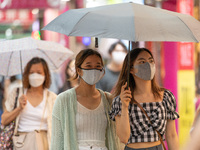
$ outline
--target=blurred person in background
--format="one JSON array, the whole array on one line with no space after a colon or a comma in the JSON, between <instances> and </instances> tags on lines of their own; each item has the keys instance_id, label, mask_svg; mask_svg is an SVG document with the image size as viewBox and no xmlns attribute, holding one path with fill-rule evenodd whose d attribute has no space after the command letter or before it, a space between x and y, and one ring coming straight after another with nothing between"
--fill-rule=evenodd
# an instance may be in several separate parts
<instances>
[{"instance_id":1,"label":"blurred person in background","mask_svg":"<svg viewBox=\"0 0 200 150\"><path fill-rule=\"evenodd\" d=\"M49 91L48 89L51 83L50 71L45 60L41 58L35 57L27 63L23 74L23 78L24 94L22 88L20 88L18 97L17 106L14 110L12 110L14 106L17 88L13 89L13 90L8 96L5 103L5 110L2 116L2 120L1 121L2 125L7 125L12 121L16 119L16 123L15 127L17 131L17 134L22 135L30 133L36 130L42 130L41 134L44 140L45 150L49 149L51 135L51 131L52 111L55 100L57 96L55 93ZM36 143L35 145L34 140L30 145L30 147L35 147Z\"/></svg>"},{"instance_id":2,"label":"blurred person in background","mask_svg":"<svg viewBox=\"0 0 200 150\"><path fill-rule=\"evenodd\" d=\"M97 51L90 49L86 49L79 52L76 57L75 62L75 74L74 79L80 78L80 82L78 86L67 90L58 95L54 107L52 117L52 129L51 150L119 150L119 145L117 141L117 137L115 131L115 124L109 119L108 112L112 103L112 99L110 93L95 88L95 84L102 78L105 73L104 69L103 62L101 55Z\"/></svg>"},{"instance_id":3,"label":"blurred person in background","mask_svg":"<svg viewBox=\"0 0 200 150\"><path fill-rule=\"evenodd\" d=\"M66 80L63 85L63 87L59 89L59 93L63 92L71 88L73 88L77 86L78 86L79 82L79 79L78 78L73 80L73 76L74 77L76 72L75 69L75 59L71 59L67 64L65 70L65 80Z\"/></svg>"},{"instance_id":4,"label":"blurred person in background","mask_svg":"<svg viewBox=\"0 0 200 150\"><path fill-rule=\"evenodd\" d=\"M183 149L184 150L200 150L200 141L199 143L200 137L200 120L199 116L198 116L195 121L195 126L192 127L194 127L190 137L189 138L189 139Z\"/></svg>"},{"instance_id":5,"label":"blurred person in background","mask_svg":"<svg viewBox=\"0 0 200 150\"><path fill-rule=\"evenodd\" d=\"M58 70L51 72L51 82L52 80L51 85L49 89L49 90L55 93L56 94L60 93L59 92L59 89L62 87L63 83L62 79L61 78L61 74L60 76L59 70Z\"/></svg>"},{"instance_id":6,"label":"blurred person in background","mask_svg":"<svg viewBox=\"0 0 200 150\"><path fill-rule=\"evenodd\" d=\"M8 88L7 91L8 89L7 94L8 94L12 91L14 91L12 90L17 88L15 87L22 87L22 76L20 73L19 75L11 76L10 78L10 82L7 88Z\"/></svg>"},{"instance_id":7,"label":"blurred person in background","mask_svg":"<svg viewBox=\"0 0 200 150\"><path fill-rule=\"evenodd\" d=\"M22 87L22 75L18 74L20 75L9 76L11 77L6 77L4 81L4 96L3 107L3 111L5 108L5 101L10 93L15 89L18 87Z\"/></svg>"},{"instance_id":8,"label":"blurred person in background","mask_svg":"<svg viewBox=\"0 0 200 150\"><path fill-rule=\"evenodd\" d=\"M98 88L104 91L111 92L116 83L119 76L120 72L121 71L124 59L127 53L128 52L126 47L122 42L118 41L118 42L113 43L110 47L108 51L109 54L111 59L110 58L110 62L106 65L105 70L106 73L105 74L103 78L96 84L96 88Z\"/></svg>"},{"instance_id":9,"label":"blurred person in background","mask_svg":"<svg viewBox=\"0 0 200 150\"><path fill-rule=\"evenodd\" d=\"M198 122L199 119L200 121L200 105L199 105L196 111L193 123L190 131L190 133L191 137L194 133L194 129L198 127L199 125L200 127L200 124L196 123ZM200 133L199 132L199 134L200 134Z\"/></svg>"}]
</instances>

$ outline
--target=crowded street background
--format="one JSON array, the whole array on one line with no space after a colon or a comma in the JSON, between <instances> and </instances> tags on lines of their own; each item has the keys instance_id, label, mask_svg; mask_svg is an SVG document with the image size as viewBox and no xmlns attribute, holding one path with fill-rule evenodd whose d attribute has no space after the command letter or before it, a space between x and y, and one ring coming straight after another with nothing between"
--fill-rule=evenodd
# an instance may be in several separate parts
<instances>
[{"instance_id":1,"label":"crowded street background","mask_svg":"<svg viewBox=\"0 0 200 150\"><path fill-rule=\"evenodd\" d=\"M0 64L0 94L0 125L6 125L14 120L19 124L18 131L22 133L29 132L29 128L32 124L43 130L48 131L44 133L47 138L43 143L46 143L44 149L49 149L53 146L57 146L50 143L52 135L56 135L54 130L51 134L52 120L57 120L52 117L54 102L58 109L58 104L54 101L63 99L62 93L68 90L78 87L84 87L81 75L77 73L76 56L84 49L92 49L101 55L103 61L102 68L95 68L100 70L103 68L105 74L99 81L95 83L96 88L115 95L117 82L122 71L124 60L131 46L131 50L137 48L145 48L149 50L153 56L156 70L155 75L155 81L158 85L170 91L175 101L171 106L175 105L175 115L170 119L175 120L175 130L168 127L176 132L178 139L178 148L186 150L192 149L193 150L200 150L198 140L192 140L200 137L200 70L200 43L196 42L153 40L130 41L126 39L109 38L99 37L101 38L77 36L68 36L64 34L43 29L46 26L57 17L66 12L73 9L89 8L101 6L125 3L135 3L140 5L144 5L189 15L200 21L200 0L0 0ZM18 114L22 114L22 119L26 120L34 116L33 112L26 113L23 108L27 105L29 110L37 111L36 119L27 123L18 122L19 118ZM48 113L43 112L41 108L34 110L38 104L48 109ZM15 104L15 98L19 98L20 102L16 102L16 113L10 114ZM35 49L43 51L41 53L29 52L28 47L33 50L36 43ZM44 94L46 99L50 99L50 103L46 104L43 100L42 94ZM24 42L9 43L8 41L20 39ZM37 91L27 90L38 86L43 86L43 88L36 88ZM172 150L167 145L168 138L164 142L166 149ZM33 79L35 83L31 83L31 79L27 76L34 74ZM6 57L3 53L10 50L10 55ZM124 145L121 141L119 149L124 149ZM23 41L23 38L34 40L30 42L26 40ZM3 146L0 142L0 150L4 150ZM86 59L83 59L79 68L80 68ZM31 100L27 104L26 97ZM69 122L76 119L70 117ZM38 39L41 43L33 42ZM96 21L91 24L97 26ZM38 85L34 79L38 78ZM38 74L37 68L41 69ZM46 120L41 122L37 119ZM19 92L15 92L19 87ZM45 76L44 78L37 74ZM54 121L53 127L56 126ZM105 139L112 135L106 136ZM123 19L119 21L123 23ZM111 109L115 109L113 105ZM19 112L23 109L23 113ZM1 132L4 130L2 126ZM117 120L113 117L112 120Z\"/></svg>"}]
</instances>

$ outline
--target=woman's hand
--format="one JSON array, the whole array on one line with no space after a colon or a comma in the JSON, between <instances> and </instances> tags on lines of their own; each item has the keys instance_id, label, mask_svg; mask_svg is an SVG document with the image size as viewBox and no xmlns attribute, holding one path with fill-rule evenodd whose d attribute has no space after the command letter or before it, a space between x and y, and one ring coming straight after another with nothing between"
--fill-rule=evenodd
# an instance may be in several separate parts
<instances>
[{"instance_id":1,"label":"woman's hand","mask_svg":"<svg viewBox=\"0 0 200 150\"><path fill-rule=\"evenodd\" d=\"M24 95L23 95L19 97L19 105L20 103L19 107L18 107L11 111L10 112L5 109L5 110L1 117L2 118L1 123L3 125L7 125L12 121L16 119L16 118L24 108L26 106L27 102L27 97Z\"/></svg>"},{"instance_id":2,"label":"woman's hand","mask_svg":"<svg viewBox=\"0 0 200 150\"><path fill-rule=\"evenodd\" d=\"M19 101L21 110L22 109L24 109L24 107L25 107L27 103L27 99L26 95L22 95L21 97L20 95Z\"/></svg>"},{"instance_id":3,"label":"woman's hand","mask_svg":"<svg viewBox=\"0 0 200 150\"><path fill-rule=\"evenodd\" d=\"M122 107L128 108L129 104L131 100L132 96L130 89L130 88L127 90L126 91L127 83L126 81L125 86L124 84L121 88L121 92L120 97L122 103Z\"/></svg>"}]
</instances>

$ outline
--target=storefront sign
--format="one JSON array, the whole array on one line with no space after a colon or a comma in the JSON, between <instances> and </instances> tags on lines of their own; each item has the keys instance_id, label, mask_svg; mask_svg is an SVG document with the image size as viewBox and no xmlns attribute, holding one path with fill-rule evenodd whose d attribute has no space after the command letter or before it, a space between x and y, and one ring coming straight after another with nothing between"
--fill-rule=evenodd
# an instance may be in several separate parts
<instances>
[{"instance_id":1,"label":"storefront sign","mask_svg":"<svg viewBox=\"0 0 200 150\"><path fill-rule=\"evenodd\" d=\"M189 43L179 42L178 45L178 70L179 68L178 75L178 91L179 109L179 113L180 117L179 122L179 136L180 146L182 147L187 141L190 135L190 130L193 123L194 116L195 110L194 100L195 96L195 83L194 62L194 43ZM193 0L177 0L177 12L190 15L192 16L193 14Z\"/></svg>"},{"instance_id":2,"label":"storefront sign","mask_svg":"<svg viewBox=\"0 0 200 150\"><path fill-rule=\"evenodd\" d=\"M190 15L192 16L193 14L193 0L177 0L177 12Z\"/></svg>"},{"instance_id":3,"label":"storefront sign","mask_svg":"<svg viewBox=\"0 0 200 150\"><path fill-rule=\"evenodd\" d=\"M194 44L192 43L179 42L178 45L178 69L181 70L187 70L190 69L188 70L192 69L190 70L194 69Z\"/></svg>"},{"instance_id":4,"label":"storefront sign","mask_svg":"<svg viewBox=\"0 0 200 150\"><path fill-rule=\"evenodd\" d=\"M0 0L0 10L7 9L28 9L39 8L37 9L46 8L58 8L60 5L60 0Z\"/></svg>"},{"instance_id":5,"label":"storefront sign","mask_svg":"<svg viewBox=\"0 0 200 150\"><path fill-rule=\"evenodd\" d=\"M9 23L10 23L16 20L20 20L20 22L32 22L34 19L34 17L31 11L32 10L26 9L20 10L12 9L10 10L6 10L0 11L0 22Z\"/></svg>"},{"instance_id":6,"label":"storefront sign","mask_svg":"<svg viewBox=\"0 0 200 150\"><path fill-rule=\"evenodd\" d=\"M178 71L178 94L179 104L178 106L180 118L179 119L179 137L180 145L183 146L187 140L189 136L191 127L193 122L195 110L194 102L195 94L195 75L194 70L184 70L182 71Z\"/></svg>"}]
</instances>

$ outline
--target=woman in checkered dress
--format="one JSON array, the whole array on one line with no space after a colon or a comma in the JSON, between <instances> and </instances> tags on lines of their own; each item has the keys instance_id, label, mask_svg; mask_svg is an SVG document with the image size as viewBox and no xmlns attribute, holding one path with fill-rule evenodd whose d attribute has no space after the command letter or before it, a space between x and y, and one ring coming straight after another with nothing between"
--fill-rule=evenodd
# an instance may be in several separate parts
<instances>
[{"instance_id":1,"label":"woman in checkered dress","mask_svg":"<svg viewBox=\"0 0 200 150\"><path fill-rule=\"evenodd\" d=\"M126 56L121 73L114 91L114 95L115 97L113 101L111 110L109 114L112 120L116 121L116 129L118 136L122 142L126 144L125 150L163 150L164 148L161 143L166 139L169 150L179 150L179 144L175 126L175 119L180 118L176 110L176 101L174 95L168 90L160 87L156 84L155 79L155 64L154 59L152 53L148 49L142 48L136 48L130 52L130 62L129 87L127 90L127 85L128 55ZM143 111L136 103L139 103L142 107L145 110ZM145 115L144 111L146 112L147 116Z\"/></svg>"}]
</instances>

